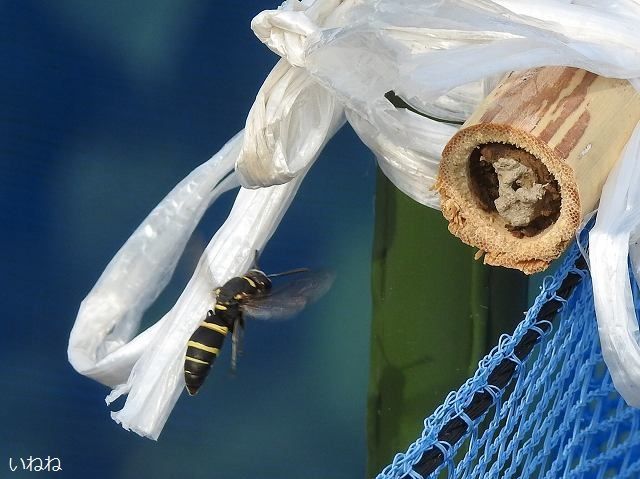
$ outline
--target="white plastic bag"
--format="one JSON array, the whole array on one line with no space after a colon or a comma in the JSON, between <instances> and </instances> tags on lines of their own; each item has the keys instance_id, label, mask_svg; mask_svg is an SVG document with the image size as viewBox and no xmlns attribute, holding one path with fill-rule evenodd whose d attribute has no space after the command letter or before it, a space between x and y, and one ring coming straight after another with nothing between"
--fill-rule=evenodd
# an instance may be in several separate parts
<instances>
[{"instance_id":1,"label":"white plastic bag","mask_svg":"<svg viewBox=\"0 0 640 479\"><path fill-rule=\"evenodd\" d=\"M411 134L412 141L403 146L399 146L371 123L352 110L346 114L349 122L365 145L375 152L378 164L383 172L399 189L419 203L435 208L439 208L439 198L436 192L426 185L433 185L436 179L441 152L446 143L458 128L448 124L431 120L408 110L393 111L397 122L403 125L405 133Z\"/></svg>"},{"instance_id":2,"label":"white plastic bag","mask_svg":"<svg viewBox=\"0 0 640 479\"><path fill-rule=\"evenodd\" d=\"M260 90L247 118L244 141L236 165L236 171L240 176L242 185L248 187L267 186L286 183L308 168L326 142L344 122L343 108L326 89L312 80L305 70L290 65L282 59L276 65L268 76Z\"/></svg>"},{"instance_id":3,"label":"white plastic bag","mask_svg":"<svg viewBox=\"0 0 640 479\"><path fill-rule=\"evenodd\" d=\"M286 2L279 10L262 12L251 24L259 38L291 63L304 68L347 108L350 121L362 139L375 153L381 167L397 187L419 202L434 207L438 206L437 199L431 191L440 154L433 154L436 145L442 145L442 134L451 128L447 125L440 127L410 112L399 113L383 95L392 89L420 112L444 120L464 120L489 91L499 77L508 71L544 65L571 65L589 69L601 74L632 78L640 74L640 37L637 32L635 10L618 13L622 8L618 1L600 7L576 5L564 0L531 3L512 0L424 0L378 0L355 2L314 2L309 10L297 2ZM321 4L335 7L334 14L323 17L324 24L318 24L309 11ZM262 168L278 168L277 154L271 165ZM417 138L413 126L424 125Z\"/></svg>"},{"instance_id":4,"label":"white plastic bag","mask_svg":"<svg viewBox=\"0 0 640 479\"><path fill-rule=\"evenodd\" d=\"M420 112L447 120L464 118L489 90L477 95L477 84L490 85L495 78L508 71L550 65L568 65L586 69L602 75L628 79L640 88L640 3L634 0L598 2L590 0L545 0L534 2L515 0L378 0L361 2L342 12L340 28L322 28L307 22L294 27L292 20L278 22L278 11L270 14L271 23L296 35L295 50L278 47L280 53L308 71L314 78L337 96L347 109L347 118L363 141L375 152L381 169L403 191L421 203L437 207L439 202L430 190L435 179L441 148L457 128L418 115L410 111L396 111L384 97L391 89ZM621 202L614 202L599 212L599 225L594 232L597 259L593 273L606 360L621 392L629 403L640 406L640 352L637 323L631 307L626 261L629 235L639 236L627 222L626 228L613 227L622 211L632 216ZM608 259L600 249L603 240L600 233L610 242L615 240L618 249ZM473 92L475 86L476 94L462 96L464 101L457 104L451 101L456 91ZM611 276L617 274L616 295L612 291ZM611 330L625 333L624 339L613 334ZM270 38L264 29L260 38ZM604 307L615 298L615 305Z\"/></svg>"},{"instance_id":5,"label":"white plastic bag","mask_svg":"<svg viewBox=\"0 0 640 479\"><path fill-rule=\"evenodd\" d=\"M81 306L69 343L69 360L79 372L115 388L108 400L128 393L124 408L112 416L125 427L150 438L157 438L183 387L182 368L186 343L212 302L211 289L245 270L274 231L303 178L325 144L344 122L344 112L362 140L374 151L382 169L399 188L421 203L437 207L438 201L431 191L442 147L458 127L405 110L398 110L383 96L392 89L419 112L448 121L464 121L504 72L544 65L567 65L585 68L599 74L627 78L640 87L640 3L636 0L594 1L541 0L537 2L513 0L288 0L277 10L264 11L251 24L258 37L282 57L265 82L249 114L244 135L237 135L213 158L190 174L160 203L115 256ZM638 164L626 159L608 185L610 204L604 198L590 251L605 355L616 384L630 404L640 405L640 353L626 276L626 244L639 238L636 189ZM135 337L141 316L169 280L181 252L205 210L219 194L239 182L255 190L241 189L229 218L210 242L191 280L173 308L154 326ZM626 155L637 155L637 131ZM637 247L631 251L637 275L640 256ZM611 244L616 244L609 259L603 253ZM236 161L237 173L223 180ZM629 223L617 221L624 214Z\"/></svg>"},{"instance_id":6,"label":"white plastic bag","mask_svg":"<svg viewBox=\"0 0 640 479\"><path fill-rule=\"evenodd\" d=\"M128 394L124 407L119 411L112 413L112 417L126 429L130 429L141 435L157 439L168 417L184 387L184 355L187 342L214 300L212 291L229 279L246 271L254 260L255 250L262 250L277 227L283 215L294 196L302 179L303 174L288 184L253 190L241 189L229 217L208 245L191 279L175 305L165 316L152 341L136 363L125 383L118 386L107 398L107 402L111 402L123 394Z\"/></svg>"},{"instance_id":7,"label":"white plastic bag","mask_svg":"<svg viewBox=\"0 0 640 479\"><path fill-rule=\"evenodd\" d=\"M301 66L308 37L318 32L322 26L340 25L343 11L347 11L354 0L325 0L312 2L286 2L276 11L268 10L258 14L250 25L260 40L287 60L280 60L269 74L259 92L247 118L245 139L236 168L244 187L262 187L286 183L306 171L326 143L344 123L344 110L331 91L313 80Z\"/></svg>"},{"instance_id":8,"label":"white plastic bag","mask_svg":"<svg viewBox=\"0 0 640 479\"><path fill-rule=\"evenodd\" d=\"M187 341L215 299L211 292L229 279L246 271L255 257L255 251L261 251L275 230L304 177L326 142L344 122L342 108L330 97L323 95L323 88L304 79L304 94L291 85L290 79L301 77L291 66L284 64L284 80L275 79L264 96L265 104L278 105L268 97L286 91L296 91L296 96L288 99L290 108L280 111L272 125L273 129L259 128L236 135L219 153L184 179L150 214L116 255L82 304L70 336L68 352L70 362L79 372L115 388L107 398L107 404L127 393L125 405L120 411L112 413L112 417L125 428L152 439L157 439L184 386L184 357ZM193 276L173 308L153 326L135 337L143 313L167 284L190 235L205 211L219 194L239 184L236 172L222 180L238 160L241 151L248 144L258 144L265 131L281 132L280 144L288 147L287 134L297 115L321 118L323 128L298 129L304 123L297 123L295 132L300 151L306 153L303 160L283 185L257 189L241 189L229 217L208 245ZM250 177L262 181L260 166L266 158L274 158L278 149L265 148L247 168ZM309 101L311 90L318 92L319 102ZM277 183L282 181L267 168L266 175Z\"/></svg>"},{"instance_id":9,"label":"white plastic bag","mask_svg":"<svg viewBox=\"0 0 640 479\"><path fill-rule=\"evenodd\" d=\"M138 329L143 313L153 302L168 283L186 243L209 205L223 192L237 184L234 176L222 182L223 177L232 169L240 147L243 135L239 133L208 161L193 171L169 193L141 224L113 258L91 291L83 301L69 339L68 353L69 361L78 372L110 386L115 386L127 380L132 367L152 341L162 324L158 323L131 342Z\"/></svg>"},{"instance_id":10,"label":"white plastic bag","mask_svg":"<svg viewBox=\"0 0 640 479\"><path fill-rule=\"evenodd\" d=\"M345 19L347 25L339 30L322 30L306 43L305 68L320 81L338 93L347 106L376 105L386 90L393 89L412 105L432 101L456 87L509 71L547 65L568 65L587 69L599 74L621 78L634 78L640 76L640 33L637 28L638 18L633 11L620 15L608 12L606 3L597 8L569 4L565 1L526 2L519 0L407 0L401 1L380 0L364 3Z\"/></svg>"},{"instance_id":11,"label":"white plastic bag","mask_svg":"<svg viewBox=\"0 0 640 479\"><path fill-rule=\"evenodd\" d=\"M639 123L627 145L620 161L610 175L603 189L596 222L589 236L589 255L593 284L594 300L603 355L612 377L613 383L628 404L640 408L640 334L632 296L628 266L630 251L636 280L640 280L640 249L637 244L640 231L640 127Z\"/></svg>"},{"instance_id":12,"label":"white plastic bag","mask_svg":"<svg viewBox=\"0 0 640 479\"><path fill-rule=\"evenodd\" d=\"M183 388L184 349L189 338L214 300L211 290L243 272L251 265L256 250L262 250L277 226L297 190L304 174L284 185L254 190L241 189L229 217L208 245L193 276L175 305L158 323L131 340L143 313L167 283L185 243L205 209L216 196L236 182L234 176L214 188L217 177L230 167L236 159L242 137L240 133L215 156L188 176L153 211L116 255L82 304L70 338L68 353L71 364L81 373L115 388L107 399L108 404L123 394L129 394L123 409L111 414L124 428L156 440Z\"/></svg>"}]
</instances>

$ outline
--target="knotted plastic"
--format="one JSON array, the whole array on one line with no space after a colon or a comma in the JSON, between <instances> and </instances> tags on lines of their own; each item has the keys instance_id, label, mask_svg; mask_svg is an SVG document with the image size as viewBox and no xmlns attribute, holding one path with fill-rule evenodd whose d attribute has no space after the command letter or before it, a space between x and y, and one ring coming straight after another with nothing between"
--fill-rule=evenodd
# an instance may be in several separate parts
<instances>
[{"instance_id":1,"label":"knotted plastic","mask_svg":"<svg viewBox=\"0 0 640 479\"><path fill-rule=\"evenodd\" d=\"M511 70L543 65L569 65L628 80L640 88L640 0L540 0L534 4L516 0L290 0L277 9L261 13L251 25L262 42L283 57L266 80L247 119L245 131L230 140L225 147L176 186L147 217L111 261L82 304L70 336L68 352L71 364L81 373L114 388L107 401L128 393L124 408L111 416L124 427L156 440L183 387L181 368L187 341L212 301L212 289L249 268L256 250L262 250L276 228L303 179L326 144L347 117L361 139L373 150L383 171L403 191L418 202L437 208L440 202L431 191L443 146L458 127L451 123L464 121L495 83L495 77ZM205 211L220 194L239 183L243 185L228 219L210 242L186 288L174 306L150 328L137 335L141 317L168 282L187 241ZM631 258L638 257L638 228L604 229L599 232L604 252L611 238L630 245ZM629 401L640 401L640 375L625 361L614 363L625 376L623 392ZM611 328L630 337L625 350L637 362L640 358L634 314L625 314L628 329ZM640 223L632 207L635 189L630 187L627 195L606 213ZM385 96L392 89L413 109L397 109ZM603 251L601 258L619 275L620 269ZM224 179L235 164L236 171ZM610 344L620 344L613 335Z\"/></svg>"}]
</instances>

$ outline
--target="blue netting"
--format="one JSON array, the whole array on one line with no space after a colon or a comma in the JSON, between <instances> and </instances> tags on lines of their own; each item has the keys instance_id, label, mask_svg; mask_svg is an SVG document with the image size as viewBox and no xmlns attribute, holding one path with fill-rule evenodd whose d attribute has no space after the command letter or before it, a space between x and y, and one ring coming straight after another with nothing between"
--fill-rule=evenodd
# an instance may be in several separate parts
<instances>
[{"instance_id":1,"label":"blue netting","mask_svg":"<svg viewBox=\"0 0 640 479\"><path fill-rule=\"evenodd\" d=\"M580 266L579 250L574 246L557 274L545 280L540 294L512 336L501 336L498 346L480 362L478 371L456 392L450 393L443 404L426 420L423 434L404 454L398 454L377 479L416 478L576 478L640 478L640 410L629 407L615 390L601 354L594 311L590 277ZM633 283L634 297L638 298L638 285Z\"/></svg>"}]
</instances>

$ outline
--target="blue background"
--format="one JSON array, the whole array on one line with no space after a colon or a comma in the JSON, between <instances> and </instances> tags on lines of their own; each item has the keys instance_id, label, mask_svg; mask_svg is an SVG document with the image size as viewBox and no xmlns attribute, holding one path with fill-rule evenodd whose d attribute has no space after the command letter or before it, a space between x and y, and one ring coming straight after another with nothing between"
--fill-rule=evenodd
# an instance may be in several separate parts
<instances>
[{"instance_id":1,"label":"blue background","mask_svg":"<svg viewBox=\"0 0 640 479\"><path fill-rule=\"evenodd\" d=\"M370 310L369 281L375 166L372 156L347 126L334 138L312 170L260 261L268 272L303 266L334 269L338 277L331 292L297 319L281 324L248 324L245 349L237 378L229 377L227 353L197 398L181 397L157 443L125 431L111 420L103 399L109 389L77 374L66 361L67 340L79 305L117 249L158 201L180 180L242 128L254 96L277 58L253 36L248 23L262 9L275 7L277 3L182 0L103 1L69 0L0 2L0 136L0 176L2 333L0 337L0 477L35 477L33 473L9 472L9 458L54 456L62 459L62 477L122 478L356 478L365 476L365 418ZM169 309L187 281L203 247L226 216L235 194L227 194L212 208L190 242L171 284L144 318L148 325Z\"/></svg>"}]
</instances>

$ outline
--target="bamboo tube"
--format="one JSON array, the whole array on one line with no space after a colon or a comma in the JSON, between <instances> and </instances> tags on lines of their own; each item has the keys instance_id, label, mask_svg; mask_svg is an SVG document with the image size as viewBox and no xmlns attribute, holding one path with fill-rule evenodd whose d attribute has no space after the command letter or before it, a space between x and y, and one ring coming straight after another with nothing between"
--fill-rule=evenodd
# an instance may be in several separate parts
<instances>
[{"instance_id":1,"label":"bamboo tube","mask_svg":"<svg viewBox=\"0 0 640 479\"><path fill-rule=\"evenodd\" d=\"M561 254L572 239L583 218L596 207L604 182L640 118L640 96L626 80L604 78L580 69L564 67L544 67L509 74L486 99L445 147L435 188L441 195L442 211L449 224L449 230L464 242L479 249L477 258L484 256L484 263L518 269L528 274L542 271Z\"/></svg>"}]
</instances>

